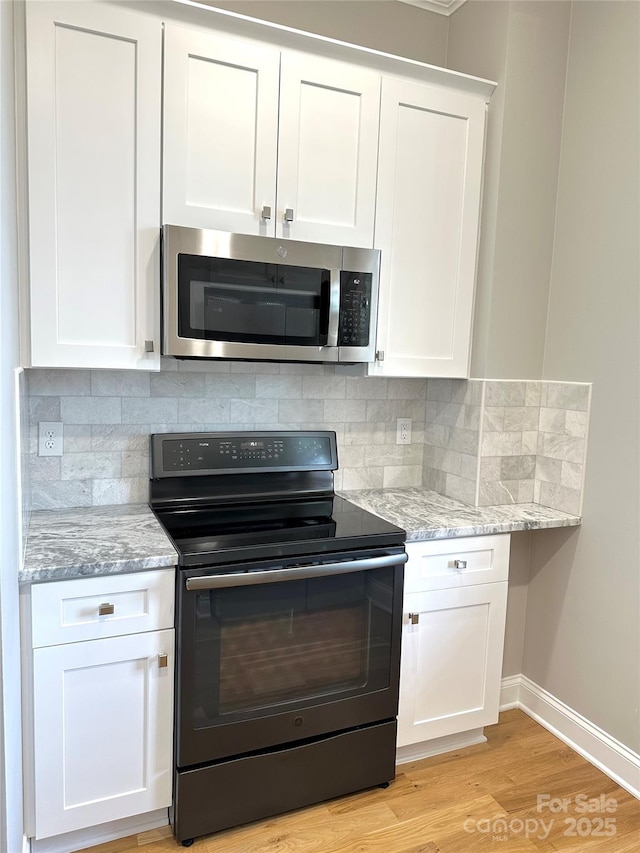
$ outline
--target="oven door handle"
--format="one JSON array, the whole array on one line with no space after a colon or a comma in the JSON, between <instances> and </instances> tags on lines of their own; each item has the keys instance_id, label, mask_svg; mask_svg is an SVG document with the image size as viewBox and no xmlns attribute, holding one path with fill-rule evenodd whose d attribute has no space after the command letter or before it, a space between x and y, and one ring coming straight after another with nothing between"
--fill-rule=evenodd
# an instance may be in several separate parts
<instances>
[{"instance_id":1,"label":"oven door handle","mask_svg":"<svg viewBox=\"0 0 640 853\"><path fill-rule=\"evenodd\" d=\"M188 578L185 583L186 589L190 591L244 586L304 579L356 572L404 564L409 557L405 553L356 560L352 561L303 566L287 569L246 572Z\"/></svg>"}]
</instances>

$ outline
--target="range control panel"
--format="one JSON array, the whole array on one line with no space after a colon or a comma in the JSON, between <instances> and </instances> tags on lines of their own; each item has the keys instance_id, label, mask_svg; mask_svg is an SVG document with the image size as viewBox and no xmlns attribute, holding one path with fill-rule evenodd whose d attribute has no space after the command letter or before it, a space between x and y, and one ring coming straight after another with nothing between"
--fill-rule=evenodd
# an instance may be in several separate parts
<instances>
[{"instance_id":1,"label":"range control panel","mask_svg":"<svg viewBox=\"0 0 640 853\"><path fill-rule=\"evenodd\" d=\"M338 341L339 346L368 346L370 325L371 307L372 273L358 273L342 271L341 276L340 314Z\"/></svg>"},{"instance_id":2,"label":"range control panel","mask_svg":"<svg viewBox=\"0 0 640 853\"><path fill-rule=\"evenodd\" d=\"M174 476L189 473L211 474L261 470L268 471L333 470L337 469L337 457L335 432L300 432L215 433L169 434L152 436L152 464L154 476Z\"/></svg>"}]
</instances>

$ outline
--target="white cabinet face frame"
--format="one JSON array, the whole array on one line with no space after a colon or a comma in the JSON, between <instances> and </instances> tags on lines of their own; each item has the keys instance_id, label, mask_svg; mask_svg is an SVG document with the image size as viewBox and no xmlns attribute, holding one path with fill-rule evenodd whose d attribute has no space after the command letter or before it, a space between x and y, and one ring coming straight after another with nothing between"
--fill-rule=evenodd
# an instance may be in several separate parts
<instances>
[{"instance_id":1,"label":"white cabinet face frame","mask_svg":"<svg viewBox=\"0 0 640 853\"><path fill-rule=\"evenodd\" d=\"M174 630L160 631L36 649L33 654L34 678L35 838L45 838L170 806L172 794L172 751ZM167 655L166 666L161 666L161 655Z\"/></svg>"},{"instance_id":2,"label":"white cabinet face frame","mask_svg":"<svg viewBox=\"0 0 640 853\"><path fill-rule=\"evenodd\" d=\"M102 3L26 3L29 238L30 252L31 365L43 367L96 367L157 369L159 365L159 292L161 21ZM154 352L146 353L145 341L154 342Z\"/></svg>"},{"instance_id":3,"label":"white cabinet face frame","mask_svg":"<svg viewBox=\"0 0 640 853\"><path fill-rule=\"evenodd\" d=\"M381 250L381 275L377 351L384 351L384 360L375 363L369 370L373 375L467 377L469 369L486 110L485 99L385 77L382 83L382 96L375 246Z\"/></svg>"},{"instance_id":4,"label":"white cabinet face frame","mask_svg":"<svg viewBox=\"0 0 640 853\"><path fill-rule=\"evenodd\" d=\"M498 714L506 612L507 582L501 582L406 595L402 645L401 686L398 722L398 747L471 730L497 722ZM413 625L411 615L419 621Z\"/></svg>"},{"instance_id":5,"label":"white cabinet face frame","mask_svg":"<svg viewBox=\"0 0 640 853\"><path fill-rule=\"evenodd\" d=\"M292 52L284 52L281 66L276 237L371 248L373 242L380 100L380 74L348 64ZM286 210L291 210L291 222L286 219Z\"/></svg>"},{"instance_id":6,"label":"white cabinet face frame","mask_svg":"<svg viewBox=\"0 0 640 853\"><path fill-rule=\"evenodd\" d=\"M168 24L165 29L164 88L163 222L171 224L273 237L275 231L276 178L280 52L273 48ZM264 207L271 207L271 219L262 216Z\"/></svg>"}]
</instances>

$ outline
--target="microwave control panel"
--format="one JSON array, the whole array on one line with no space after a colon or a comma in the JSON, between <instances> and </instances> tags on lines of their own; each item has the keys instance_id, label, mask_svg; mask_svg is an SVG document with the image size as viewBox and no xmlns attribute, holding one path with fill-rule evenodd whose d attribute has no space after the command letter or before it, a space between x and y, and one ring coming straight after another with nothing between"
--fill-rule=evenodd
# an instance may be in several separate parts
<instances>
[{"instance_id":1,"label":"microwave control panel","mask_svg":"<svg viewBox=\"0 0 640 853\"><path fill-rule=\"evenodd\" d=\"M341 271L340 304L340 315L338 339L338 346L348 346L365 347L369 345L371 309L372 274Z\"/></svg>"}]
</instances>

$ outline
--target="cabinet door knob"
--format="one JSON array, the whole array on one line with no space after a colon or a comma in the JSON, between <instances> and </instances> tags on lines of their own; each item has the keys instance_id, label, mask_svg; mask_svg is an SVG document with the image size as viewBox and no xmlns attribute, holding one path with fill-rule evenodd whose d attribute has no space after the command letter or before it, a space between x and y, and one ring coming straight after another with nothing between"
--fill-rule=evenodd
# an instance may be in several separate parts
<instances>
[{"instance_id":1,"label":"cabinet door knob","mask_svg":"<svg viewBox=\"0 0 640 853\"><path fill-rule=\"evenodd\" d=\"M419 613L410 613L409 616L410 624L415 625L419 623Z\"/></svg>"},{"instance_id":2,"label":"cabinet door knob","mask_svg":"<svg viewBox=\"0 0 640 853\"><path fill-rule=\"evenodd\" d=\"M452 562L452 567L458 569L462 570L467 568L467 561L465 560L461 560L457 559Z\"/></svg>"},{"instance_id":3,"label":"cabinet door knob","mask_svg":"<svg viewBox=\"0 0 640 853\"><path fill-rule=\"evenodd\" d=\"M101 616L111 615L114 614L115 608L113 604L104 602L100 604L98 610L98 615Z\"/></svg>"},{"instance_id":4,"label":"cabinet door knob","mask_svg":"<svg viewBox=\"0 0 640 853\"><path fill-rule=\"evenodd\" d=\"M148 353L153 353L154 351L154 341L152 340L145 340L144 345L145 343L145 352Z\"/></svg>"},{"instance_id":5,"label":"cabinet door knob","mask_svg":"<svg viewBox=\"0 0 640 853\"><path fill-rule=\"evenodd\" d=\"M271 210L271 206L267 205L264 205L261 212L261 218L265 220L270 220L272 215Z\"/></svg>"},{"instance_id":6,"label":"cabinet door knob","mask_svg":"<svg viewBox=\"0 0 640 853\"><path fill-rule=\"evenodd\" d=\"M158 656L158 667L161 668L166 668L168 665L168 655L165 653L160 653Z\"/></svg>"},{"instance_id":7,"label":"cabinet door knob","mask_svg":"<svg viewBox=\"0 0 640 853\"><path fill-rule=\"evenodd\" d=\"M294 218L294 210L291 208L286 208L284 214L284 221L287 222L292 222Z\"/></svg>"}]
</instances>

